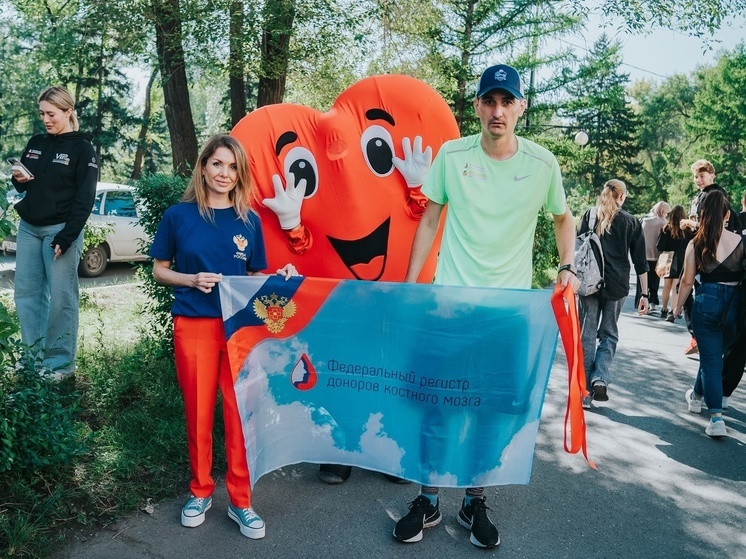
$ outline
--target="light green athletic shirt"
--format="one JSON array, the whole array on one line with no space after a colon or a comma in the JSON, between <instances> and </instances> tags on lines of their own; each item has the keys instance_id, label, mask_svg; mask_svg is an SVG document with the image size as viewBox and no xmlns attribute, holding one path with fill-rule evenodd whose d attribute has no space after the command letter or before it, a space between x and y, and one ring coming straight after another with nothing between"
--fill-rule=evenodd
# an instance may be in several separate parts
<instances>
[{"instance_id":1,"label":"light green athletic shirt","mask_svg":"<svg viewBox=\"0 0 746 559\"><path fill-rule=\"evenodd\" d=\"M509 288L530 288L532 279L532 253L535 230L539 212L542 208L556 215L565 214L566 204L560 169L557 160L550 151L529 140L518 137L518 151L509 160L497 161L489 158L480 146L480 134L446 142L439 151L423 185L422 192L430 199L447 207L443 238L434 283L448 285L485 286Z\"/></svg>"}]
</instances>

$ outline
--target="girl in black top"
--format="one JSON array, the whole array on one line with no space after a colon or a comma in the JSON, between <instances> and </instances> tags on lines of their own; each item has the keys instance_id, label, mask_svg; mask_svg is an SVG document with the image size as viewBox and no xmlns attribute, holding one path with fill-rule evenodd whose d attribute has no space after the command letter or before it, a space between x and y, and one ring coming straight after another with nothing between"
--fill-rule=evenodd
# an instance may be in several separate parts
<instances>
[{"instance_id":1,"label":"girl in black top","mask_svg":"<svg viewBox=\"0 0 746 559\"><path fill-rule=\"evenodd\" d=\"M13 172L12 182L19 192L25 192L25 197L14 206L21 218L18 229L14 297L24 344L35 345L42 355L42 370L51 372L57 378L74 371L77 345L79 294L77 270L83 243L83 228L93 206L98 176L98 159L88 136L78 131L78 122L74 109L74 100L68 91L61 87L50 87L39 95L39 113L47 131L30 139L20 159L30 171L33 177L26 177L18 171Z\"/></svg>"},{"instance_id":2,"label":"girl in black top","mask_svg":"<svg viewBox=\"0 0 746 559\"><path fill-rule=\"evenodd\" d=\"M679 278L683 269L683 264L686 247L693 236L689 229L682 229L679 224L686 217L685 210L681 205L676 205L671 211L668 218L668 222L661 232L656 243L656 248L661 251L673 251L673 259L669 273L664 276L663 298L662 302L661 317L670 322L674 322L676 315L672 312L668 312L668 303L670 297L671 311L676 304Z\"/></svg>"},{"instance_id":3,"label":"girl in black top","mask_svg":"<svg viewBox=\"0 0 746 559\"><path fill-rule=\"evenodd\" d=\"M722 416L723 387L722 383L723 355L738 334L738 320L740 301L739 283L744 275L744 244L741 235L726 230L726 223L731 213L729 202L722 192L714 190L702 198L699 209L699 227L694 238L686 250L683 275L681 280L678 301L684 302L691 291L696 273L700 275L700 285L697 287L692 308L692 324L698 344L700 357L699 366L694 386L687 391L685 397L689 412L701 413L701 400L703 395L710 415L710 422L704 432L711 437L725 436L727 432ZM680 311L683 303L677 302L675 311Z\"/></svg>"}]
</instances>

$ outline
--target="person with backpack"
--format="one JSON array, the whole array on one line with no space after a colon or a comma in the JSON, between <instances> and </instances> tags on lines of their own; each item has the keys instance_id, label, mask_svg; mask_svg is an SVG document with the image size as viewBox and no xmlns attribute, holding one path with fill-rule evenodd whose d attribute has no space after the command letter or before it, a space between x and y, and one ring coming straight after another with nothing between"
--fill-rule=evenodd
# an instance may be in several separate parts
<instances>
[{"instance_id":1,"label":"person with backpack","mask_svg":"<svg viewBox=\"0 0 746 559\"><path fill-rule=\"evenodd\" d=\"M578 237L593 229L600 240L603 257L603 283L601 289L591 295L579 295L579 312L586 381L591 393L583 401L584 408L590 408L591 400L608 401L607 389L612 377L610 368L618 342L618 320L625 298L629 294L630 256L641 286L638 314L648 314L649 300L647 274L648 268L644 238L640 221L621 208L627 196L627 189L624 181L613 179L605 183L596 205L585 212L578 226ZM598 216L594 221L591 216Z\"/></svg>"}]
</instances>

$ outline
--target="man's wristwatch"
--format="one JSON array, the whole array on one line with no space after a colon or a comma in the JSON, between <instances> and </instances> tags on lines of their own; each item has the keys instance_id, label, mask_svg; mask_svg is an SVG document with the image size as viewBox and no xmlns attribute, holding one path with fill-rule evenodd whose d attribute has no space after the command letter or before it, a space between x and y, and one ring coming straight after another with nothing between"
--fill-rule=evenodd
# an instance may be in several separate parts
<instances>
[{"instance_id":1,"label":"man's wristwatch","mask_svg":"<svg viewBox=\"0 0 746 559\"><path fill-rule=\"evenodd\" d=\"M557 274L558 274L564 271L568 271L574 275L577 275L576 270L575 270L573 265L571 264L567 264L560 266L557 270Z\"/></svg>"},{"instance_id":2,"label":"man's wristwatch","mask_svg":"<svg viewBox=\"0 0 746 559\"><path fill-rule=\"evenodd\" d=\"M650 293L648 292L649 293L640 294L640 298L644 298L649 299Z\"/></svg>"}]
</instances>

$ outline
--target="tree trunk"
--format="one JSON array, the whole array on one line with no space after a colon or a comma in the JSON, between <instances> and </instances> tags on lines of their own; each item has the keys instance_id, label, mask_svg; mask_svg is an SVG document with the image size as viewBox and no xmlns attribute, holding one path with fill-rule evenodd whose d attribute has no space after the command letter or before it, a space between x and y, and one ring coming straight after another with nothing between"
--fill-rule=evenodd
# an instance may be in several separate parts
<instances>
[{"instance_id":1,"label":"tree trunk","mask_svg":"<svg viewBox=\"0 0 746 559\"><path fill-rule=\"evenodd\" d=\"M147 84L145 92L144 107L142 118L142 122L140 131L138 135L137 148L134 161L133 170L131 174L131 179L137 180L141 177L142 171L142 167L145 151L152 109L151 94L153 85L158 72L158 68L153 68L151 75Z\"/></svg>"},{"instance_id":2,"label":"tree trunk","mask_svg":"<svg viewBox=\"0 0 746 559\"><path fill-rule=\"evenodd\" d=\"M179 0L153 0L154 18L157 51L164 95L165 112L171 143L174 173L183 176L189 175L197 160L198 152L195 128L191 111L182 39Z\"/></svg>"},{"instance_id":3,"label":"tree trunk","mask_svg":"<svg viewBox=\"0 0 746 559\"><path fill-rule=\"evenodd\" d=\"M232 0L230 8L229 39L230 43L229 62L229 80L231 121L233 127L247 114L247 104L245 90L245 75L243 31L244 21L243 2L239 0Z\"/></svg>"},{"instance_id":4,"label":"tree trunk","mask_svg":"<svg viewBox=\"0 0 746 559\"><path fill-rule=\"evenodd\" d=\"M99 168L102 168L102 162L101 135L103 131L103 123L105 110L104 107L104 89L103 85L104 77L104 44L105 40L104 31L102 28L102 33L99 39L99 50L97 58L97 69L96 73L97 83L97 98L95 122L93 132L93 143L97 159L99 163Z\"/></svg>"},{"instance_id":5,"label":"tree trunk","mask_svg":"<svg viewBox=\"0 0 746 559\"><path fill-rule=\"evenodd\" d=\"M289 56L289 48L295 13L295 0L267 0L264 11L264 27L262 35L260 76L258 90L257 107L272 104L281 103L284 97Z\"/></svg>"}]
</instances>

